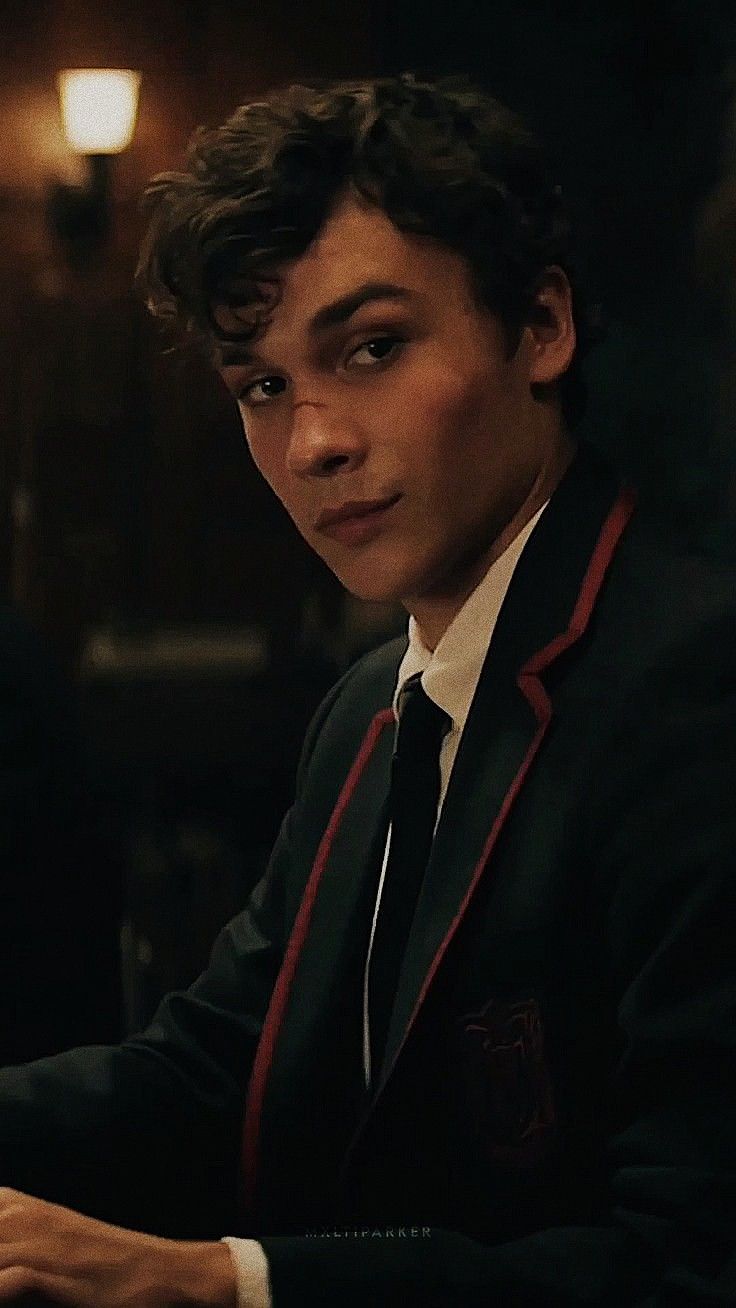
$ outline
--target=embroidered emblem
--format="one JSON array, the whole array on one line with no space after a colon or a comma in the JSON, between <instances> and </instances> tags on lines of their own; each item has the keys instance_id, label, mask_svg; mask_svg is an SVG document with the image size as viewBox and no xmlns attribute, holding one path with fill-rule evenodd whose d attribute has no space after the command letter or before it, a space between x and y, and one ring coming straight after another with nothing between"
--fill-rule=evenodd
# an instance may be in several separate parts
<instances>
[{"instance_id":1,"label":"embroidered emblem","mask_svg":"<svg viewBox=\"0 0 736 1308\"><path fill-rule=\"evenodd\" d=\"M492 997L479 1012L465 1015L460 1021L467 1100L476 1130L478 1145L492 1161L521 1166L536 1163L547 1151L554 1135L555 1115L550 1074L544 1059L543 1027L538 1002L533 998L511 1001Z\"/></svg>"}]
</instances>

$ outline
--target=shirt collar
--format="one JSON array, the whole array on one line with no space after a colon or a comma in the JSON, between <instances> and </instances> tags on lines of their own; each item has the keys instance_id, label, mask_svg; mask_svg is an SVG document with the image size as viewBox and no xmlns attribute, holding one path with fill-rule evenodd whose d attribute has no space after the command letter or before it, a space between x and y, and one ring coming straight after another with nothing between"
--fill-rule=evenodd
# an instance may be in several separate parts
<instances>
[{"instance_id":1,"label":"shirt collar","mask_svg":"<svg viewBox=\"0 0 736 1308\"><path fill-rule=\"evenodd\" d=\"M400 693L408 678L421 672L422 686L429 697L450 716L454 730L462 731L466 722L488 648L511 578L525 546L546 506L547 501L489 568L482 580L464 603L432 652L422 642L416 620L410 616L408 627L408 646L399 668L393 704L395 714Z\"/></svg>"}]
</instances>

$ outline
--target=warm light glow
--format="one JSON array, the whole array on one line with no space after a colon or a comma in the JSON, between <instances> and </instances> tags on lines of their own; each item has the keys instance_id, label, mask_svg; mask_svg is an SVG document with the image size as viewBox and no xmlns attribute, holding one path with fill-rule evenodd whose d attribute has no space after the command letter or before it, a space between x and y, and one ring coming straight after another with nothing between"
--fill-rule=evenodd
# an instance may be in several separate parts
<instances>
[{"instance_id":1,"label":"warm light glow","mask_svg":"<svg viewBox=\"0 0 736 1308\"><path fill-rule=\"evenodd\" d=\"M69 143L76 151L87 154L107 154L118 153L130 145L136 121L140 73L125 69L86 69L62 71L58 79L64 132Z\"/></svg>"}]
</instances>

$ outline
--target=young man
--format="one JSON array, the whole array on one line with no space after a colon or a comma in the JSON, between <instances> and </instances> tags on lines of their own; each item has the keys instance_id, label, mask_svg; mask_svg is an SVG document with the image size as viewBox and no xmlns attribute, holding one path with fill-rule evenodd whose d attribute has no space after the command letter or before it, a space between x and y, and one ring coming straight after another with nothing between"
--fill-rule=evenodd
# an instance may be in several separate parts
<instances>
[{"instance_id":1,"label":"young man","mask_svg":"<svg viewBox=\"0 0 736 1308\"><path fill-rule=\"evenodd\" d=\"M734 630L728 583L659 540L609 467L572 434L585 402L577 366L594 333L571 263L568 220L539 146L509 112L459 78L429 85L410 77L287 90L239 110L225 127L197 139L186 171L157 179L143 267L151 305L202 335L239 407L252 456L308 541L356 596L404 602L410 634L359 661L320 706L305 740L294 804L285 819L267 871L244 910L219 936L208 970L187 993L168 996L146 1033L115 1048L85 1049L0 1074L0 1228L0 1300L30 1289L70 1305L179 1304L653 1305L728 1302L735 1208L734 905ZM435 724L407 755L412 703Z\"/></svg>"}]
</instances>

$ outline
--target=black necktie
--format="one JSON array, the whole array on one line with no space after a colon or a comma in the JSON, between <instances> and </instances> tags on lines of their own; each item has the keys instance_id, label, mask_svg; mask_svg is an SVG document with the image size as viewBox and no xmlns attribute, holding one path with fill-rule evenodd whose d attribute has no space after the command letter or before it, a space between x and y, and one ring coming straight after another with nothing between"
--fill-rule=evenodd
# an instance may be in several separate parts
<instances>
[{"instance_id":1,"label":"black necktie","mask_svg":"<svg viewBox=\"0 0 736 1308\"><path fill-rule=\"evenodd\" d=\"M426 695L418 674L406 682L398 701L398 731L392 763L389 808L391 824L390 846L369 966L368 1001L372 1080L376 1077L381 1064L400 968L433 838L440 790L439 751L442 737L451 724L450 717Z\"/></svg>"}]
</instances>

